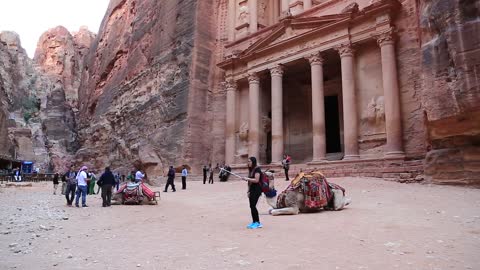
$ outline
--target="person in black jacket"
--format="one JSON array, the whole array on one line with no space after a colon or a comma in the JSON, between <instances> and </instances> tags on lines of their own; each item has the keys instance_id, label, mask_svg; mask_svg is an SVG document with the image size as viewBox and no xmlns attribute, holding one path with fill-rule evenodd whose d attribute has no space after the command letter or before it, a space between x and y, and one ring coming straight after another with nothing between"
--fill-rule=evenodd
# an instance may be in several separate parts
<instances>
[{"instance_id":1,"label":"person in black jacket","mask_svg":"<svg viewBox=\"0 0 480 270\"><path fill-rule=\"evenodd\" d=\"M175 174L175 170L174 169L171 165L167 175L167 183L166 183L164 192L167 192L169 184L170 185L171 185L173 193L174 192L176 191L174 183Z\"/></svg>"},{"instance_id":2,"label":"person in black jacket","mask_svg":"<svg viewBox=\"0 0 480 270\"><path fill-rule=\"evenodd\" d=\"M103 207L111 206L112 189L115 184L115 178L109 167L106 167L104 172L101 176L97 183L102 188L102 192L101 194L103 202Z\"/></svg>"},{"instance_id":3,"label":"person in black jacket","mask_svg":"<svg viewBox=\"0 0 480 270\"><path fill-rule=\"evenodd\" d=\"M58 187L59 183L59 173L55 173L54 177L53 178L53 186L54 190L53 191L53 195L56 195L56 191Z\"/></svg>"},{"instance_id":4,"label":"person in black jacket","mask_svg":"<svg viewBox=\"0 0 480 270\"><path fill-rule=\"evenodd\" d=\"M257 159L254 157L249 157L247 167L248 165L248 177L243 177L243 181L244 180L248 182L248 193L249 203L251 211L252 221L247 227L249 229L256 229L264 227L260 222L259 215L256 205L262 193L262 190L260 185L261 169L257 164Z\"/></svg>"},{"instance_id":5,"label":"person in black jacket","mask_svg":"<svg viewBox=\"0 0 480 270\"><path fill-rule=\"evenodd\" d=\"M206 184L207 175L208 171L208 167L205 165L204 164L203 171L203 184Z\"/></svg>"}]
</instances>

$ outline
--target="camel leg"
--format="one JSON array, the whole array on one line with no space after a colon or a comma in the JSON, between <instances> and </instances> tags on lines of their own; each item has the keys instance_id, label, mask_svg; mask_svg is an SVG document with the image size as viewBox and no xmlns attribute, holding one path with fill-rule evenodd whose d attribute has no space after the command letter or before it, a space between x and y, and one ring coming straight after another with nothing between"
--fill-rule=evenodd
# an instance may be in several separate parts
<instances>
[{"instance_id":1,"label":"camel leg","mask_svg":"<svg viewBox=\"0 0 480 270\"><path fill-rule=\"evenodd\" d=\"M277 207L276 206L277 198L276 196L271 198L266 197L266 200L267 204L273 208Z\"/></svg>"},{"instance_id":2,"label":"camel leg","mask_svg":"<svg viewBox=\"0 0 480 270\"><path fill-rule=\"evenodd\" d=\"M296 215L299 213L299 209L296 207L285 207L287 208L273 209L270 212L270 214L274 216L281 215Z\"/></svg>"}]
</instances>

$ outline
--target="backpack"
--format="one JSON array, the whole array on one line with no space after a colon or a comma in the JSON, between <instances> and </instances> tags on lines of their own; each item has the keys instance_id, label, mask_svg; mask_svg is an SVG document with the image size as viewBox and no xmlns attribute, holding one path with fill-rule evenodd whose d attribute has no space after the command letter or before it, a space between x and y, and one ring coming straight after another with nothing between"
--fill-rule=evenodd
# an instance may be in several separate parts
<instances>
[{"instance_id":1,"label":"backpack","mask_svg":"<svg viewBox=\"0 0 480 270\"><path fill-rule=\"evenodd\" d=\"M260 176L260 180L259 183L262 191L265 195L266 197L271 198L276 196L276 194L277 194L275 189L270 188L269 183L269 179L267 175L263 172L262 172Z\"/></svg>"}]
</instances>

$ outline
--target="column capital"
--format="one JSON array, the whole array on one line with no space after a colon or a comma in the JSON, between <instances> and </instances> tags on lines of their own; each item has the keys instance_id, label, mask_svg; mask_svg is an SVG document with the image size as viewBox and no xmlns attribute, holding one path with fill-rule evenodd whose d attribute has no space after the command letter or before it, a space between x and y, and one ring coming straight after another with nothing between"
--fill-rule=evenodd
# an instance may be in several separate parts
<instances>
[{"instance_id":1,"label":"column capital","mask_svg":"<svg viewBox=\"0 0 480 270\"><path fill-rule=\"evenodd\" d=\"M395 29L392 27L389 28L389 29L383 32L375 34L374 37L376 40L378 45L381 47L384 45L390 45L394 43L394 37Z\"/></svg>"},{"instance_id":2,"label":"column capital","mask_svg":"<svg viewBox=\"0 0 480 270\"><path fill-rule=\"evenodd\" d=\"M258 84L260 83L260 79L257 73L255 72L251 72L249 73L248 74L248 80L250 84Z\"/></svg>"},{"instance_id":3,"label":"column capital","mask_svg":"<svg viewBox=\"0 0 480 270\"><path fill-rule=\"evenodd\" d=\"M277 65L276 65L272 68L270 70L271 76L282 76L284 72L284 66L280 64L279 64Z\"/></svg>"},{"instance_id":4,"label":"column capital","mask_svg":"<svg viewBox=\"0 0 480 270\"><path fill-rule=\"evenodd\" d=\"M237 89L237 82L234 80L230 78L231 79L226 79L224 83L223 83L226 90L229 91L236 91Z\"/></svg>"},{"instance_id":5,"label":"column capital","mask_svg":"<svg viewBox=\"0 0 480 270\"><path fill-rule=\"evenodd\" d=\"M353 56L354 52L354 50L352 45L349 41L348 43L341 44L335 47L335 50L337 50L341 58L342 57L349 57Z\"/></svg>"},{"instance_id":6,"label":"column capital","mask_svg":"<svg viewBox=\"0 0 480 270\"><path fill-rule=\"evenodd\" d=\"M320 52L317 52L312 54L305 58L310 62L311 65L323 65L324 61L324 60Z\"/></svg>"}]
</instances>

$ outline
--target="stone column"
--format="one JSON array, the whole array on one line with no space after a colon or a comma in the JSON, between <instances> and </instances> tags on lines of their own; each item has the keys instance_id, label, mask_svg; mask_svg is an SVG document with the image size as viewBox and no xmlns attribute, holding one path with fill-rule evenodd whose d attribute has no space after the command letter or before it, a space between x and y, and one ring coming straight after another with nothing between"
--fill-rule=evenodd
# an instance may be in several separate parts
<instances>
[{"instance_id":1,"label":"stone column","mask_svg":"<svg viewBox=\"0 0 480 270\"><path fill-rule=\"evenodd\" d=\"M228 27L227 31L228 41L232 42L233 41L234 41L235 32L236 12L235 8L236 2L235 0L228 0L228 14L227 12L228 20Z\"/></svg>"},{"instance_id":2,"label":"stone column","mask_svg":"<svg viewBox=\"0 0 480 270\"><path fill-rule=\"evenodd\" d=\"M305 11L311 8L312 6L312 0L303 0L303 5L304 11Z\"/></svg>"},{"instance_id":3,"label":"stone column","mask_svg":"<svg viewBox=\"0 0 480 270\"><path fill-rule=\"evenodd\" d=\"M258 5L257 0L248 0L249 10L249 30L250 34L253 33L257 32L258 26L258 17L257 13L258 9Z\"/></svg>"},{"instance_id":4,"label":"stone column","mask_svg":"<svg viewBox=\"0 0 480 270\"><path fill-rule=\"evenodd\" d=\"M393 158L400 157L404 157L402 135L400 101L400 94L398 84L396 62L394 42L392 33L393 29L390 30L377 36L377 42L381 50L382 75L385 103L386 137L387 136L386 150L385 157Z\"/></svg>"},{"instance_id":5,"label":"stone column","mask_svg":"<svg viewBox=\"0 0 480 270\"><path fill-rule=\"evenodd\" d=\"M311 66L311 76L312 98L312 123L313 131L312 129L313 137L313 162L323 161L326 160L326 144L325 123L324 92L323 69L323 59L320 53L312 54L308 59Z\"/></svg>"},{"instance_id":6,"label":"stone column","mask_svg":"<svg viewBox=\"0 0 480 270\"><path fill-rule=\"evenodd\" d=\"M258 161L259 155L259 129L260 125L259 112L259 107L260 85L260 79L256 73L251 73L248 78L249 84L249 129L248 133L249 145L249 156L255 156Z\"/></svg>"},{"instance_id":7,"label":"stone column","mask_svg":"<svg viewBox=\"0 0 480 270\"><path fill-rule=\"evenodd\" d=\"M345 44L338 47L337 48L341 58L342 93L343 99L344 132L344 149L345 151L344 160L357 159L359 158L358 142L358 122L355 87L354 70L354 52L350 44Z\"/></svg>"},{"instance_id":8,"label":"stone column","mask_svg":"<svg viewBox=\"0 0 480 270\"><path fill-rule=\"evenodd\" d=\"M285 12L289 10L289 0L281 0L281 12Z\"/></svg>"},{"instance_id":9,"label":"stone column","mask_svg":"<svg viewBox=\"0 0 480 270\"><path fill-rule=\"evenodd\" d=\"M237 85L234 80L227 80L225 83L227 93L226 108L226 137L225 154L225 158L226 164L230 165L234 163L235 145L235 115L236 95Z\"/></svg>"},{"instance_id":10,"label":"stone column","mask_svg":"<svg viewBox=\"0 0 480 270\"><path fill-rule=\"evenodd\" d=\"M283 76L283 66L278 65L270 70L271 76L271 92L272 126L272 164L281 164L283 156L284 150L283 127L283 86L282 82Z\"/></svg>"}]
</instances>

